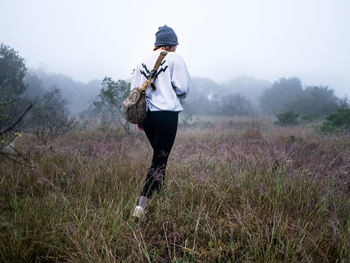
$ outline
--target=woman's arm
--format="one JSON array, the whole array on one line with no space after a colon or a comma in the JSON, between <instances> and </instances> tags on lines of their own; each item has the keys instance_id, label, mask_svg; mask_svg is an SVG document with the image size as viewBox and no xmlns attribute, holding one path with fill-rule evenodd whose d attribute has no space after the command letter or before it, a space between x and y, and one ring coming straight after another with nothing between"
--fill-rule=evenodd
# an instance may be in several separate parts
<instances>
[{"instance_id":1,"label":"woman's arm","mask_svg":"<svg viewBox=\"0 0 350 263\"><path fill-rule=\"evenodd\" d=\"M181 56L177 55L175 56L174 57L174 63L171 83L174 90L177 96L181 98L185 98L187 95L189 91L190 81L190 77L185 63Z\"/></svg>"}]
</instances>

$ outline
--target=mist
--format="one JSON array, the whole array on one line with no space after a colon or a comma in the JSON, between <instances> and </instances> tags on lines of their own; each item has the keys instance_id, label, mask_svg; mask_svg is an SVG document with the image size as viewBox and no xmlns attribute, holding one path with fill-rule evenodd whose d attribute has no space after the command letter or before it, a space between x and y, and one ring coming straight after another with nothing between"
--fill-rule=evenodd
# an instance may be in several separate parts
<instances>
[{"instance_id":1,"label":"mist","mask_svg":"<svg viewBox=\"0 0 350 263\"><path fill-rule=\"evenodd\" d=\"M305 85L326 85L333 89L338 96L343 96L349 93L350 79L348 72L349 65L350 37L345 31L350 23L350 19L347 13L350 7L350 2L339 0L307 1L295 0L279 1L275 0L263 1L254 0L234 1L179 1L171 3L160 1L52 1L36 0L32 1L0 0L1 12L0 41L18 51L31 69L66 75L79 82L87 83L96 79L102 80L106 75L116 79L128 79L133 69L141 58L151 52L155 39L154 35L159 26L166 24L174 29L180 39L177 51L185 60L192 76L208 78L223 84L233 78L243 75L272 82L282 77L299 77Z\"/></svg>"}]
</instances>

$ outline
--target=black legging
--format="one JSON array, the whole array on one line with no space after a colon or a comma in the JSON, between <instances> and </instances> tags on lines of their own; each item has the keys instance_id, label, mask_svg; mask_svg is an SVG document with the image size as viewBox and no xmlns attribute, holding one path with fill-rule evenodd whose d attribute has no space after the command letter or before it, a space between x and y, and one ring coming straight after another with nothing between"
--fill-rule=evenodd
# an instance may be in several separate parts
<instances>
[{"instance_id":1,"label":"black legging","mask_svg":"<svg viewBox=\"0 0 350 263\"><path fill-rule=\"evenodd\" d=\"M165 170L170 152L172 148L176 136L178 121L178 112L166 111L147 111L147 117L143 125L146 135L153 149L153 154L152 163L148 171L145 184L142 192L142 196L150 197L154 190L158 190L165 179Z\"/></svg>"}]
</instances>

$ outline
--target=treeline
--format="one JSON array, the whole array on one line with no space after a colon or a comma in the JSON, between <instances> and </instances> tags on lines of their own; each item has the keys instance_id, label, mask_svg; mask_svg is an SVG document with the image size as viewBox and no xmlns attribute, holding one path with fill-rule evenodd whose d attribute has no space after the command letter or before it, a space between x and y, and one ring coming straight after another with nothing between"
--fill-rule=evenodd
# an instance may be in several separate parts
<instances>
[{"instance_id":1,"label":"treeline","mask_svg":"<svg viewBox=\"0 0 350 263\"><path fill-rule=\"evenodd\" d=\"M23 58L11 47L1 44L0 53L0 137L20 131L25 130L34 133L45 142L50 138L66 132L77 124L76 117L83 123L98 122L103 126L115 123L120 124L129 134L130 126L123 118L120 109L122 100L130 93L130 83L124 80L115 81L107 77L103 81L95 80L86 84L74 81L70 77L59 74L52 74L41 71L35 72L27 69ZM346 98L338 98L331 89L326 86L309 86L303 87L300 78L282 78L272 84L264 80L258 80L251 77L241 76L221 84L205 78L192 77L190 92L186 99L182 101L185 115L224 115L228 116L243 115L247 116L258 113L279 116L282 121L292 119L289 123L293 123L300 116L307 120L321 119L340 110L349 108L349 104Z\"/></svg>"},{"instance_id":2,"label":"treeline","mask_svg":"<svg viewBox=\"0 0 350 263\"><path fill-rule=\"evenodd\" d=\"M349 104L347 98L339 98L335 95L333 90L326 86L309 86L303 87L300 79L295 77L291 78L282 78L272 84L265 81L247 77L240 77L223 84L216 83L208 79L198 78L193 78L191 89L188 97L184 103L185 112L190 114L219 115L250 115L256 112L269 115L276 115L288 111L292 111L306 118L321 119L331 113L335 112L339 109L348 108Z\"/></svg>"},{"instance_id":3,"label":"treeline","mask_svg":"<svg viewBox=\"0 0 350 263\"><path fill-rule=\"evenodd\" d=\"M267 114L275 115L282 112L293 111L300 115L309 116L314 116L317 118L321 118L340 109L349 107L348 99L344 98L342 99L337 97L334 93L334 91L326 86L308 86L303 88L300 79L296 78L283 78L274 83L271 87L266 89L263 93L260 100L262 111Z\"/></svg>"},{"instance_id":4,"label":"treeline","mask_svg":"<svg viewBox=\"0 0 350 263\"><path fill-rule=\"evenodd\" d=\"M258 80L251 77L241 76L234 79L232 79L222 84L217 83L209 79L204 78L192 77L190 91L188 97L184 100L183 105L185 113L197 115L249 115L255 112L259 107L259 98L265 88L269 87L270 83L263 80Z\"/></svg>"}]
</instances>

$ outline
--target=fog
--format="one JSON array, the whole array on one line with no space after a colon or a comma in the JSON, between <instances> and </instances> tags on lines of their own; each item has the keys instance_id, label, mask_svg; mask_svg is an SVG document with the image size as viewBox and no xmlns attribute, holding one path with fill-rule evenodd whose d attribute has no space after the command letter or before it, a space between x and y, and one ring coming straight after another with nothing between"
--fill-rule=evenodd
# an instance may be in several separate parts
<instances>
[{"instance_id":1,"label":"fog","mask_svg":"<svg viewBox=\"0 0 350 263\"><path fill-rule=\"evenodd\" d=\"M185 60L192 76L209 78L221 84L238 76L245 75L272 82L282 77L299 77L305 85L328 85L339 96L349 95L350 87L349 63L350 59L350 36L348 32L350 21L348 14L350 2L345 0L269 0L165 1L76 0L72 1L64 0L0 0L0 41L18 51L25 60L28 67L67 75L78 81L87 82L109 76L115 79L127 79L139 60L153 49L157 28L165 24L172 27L178 35L179 44L177 51Z\"/></svg>"}]
</instances>

